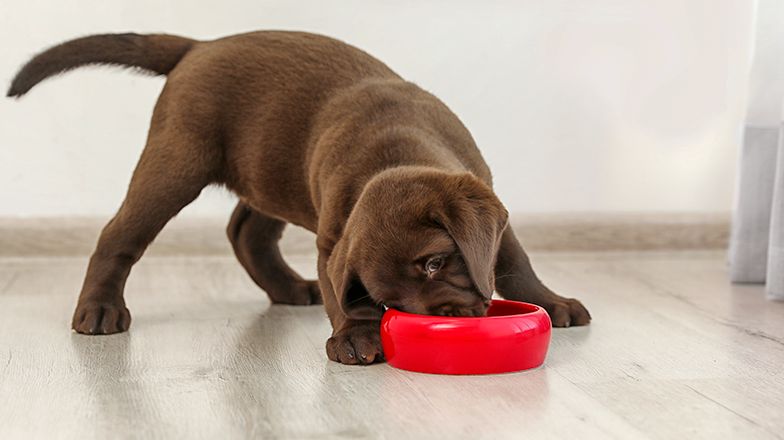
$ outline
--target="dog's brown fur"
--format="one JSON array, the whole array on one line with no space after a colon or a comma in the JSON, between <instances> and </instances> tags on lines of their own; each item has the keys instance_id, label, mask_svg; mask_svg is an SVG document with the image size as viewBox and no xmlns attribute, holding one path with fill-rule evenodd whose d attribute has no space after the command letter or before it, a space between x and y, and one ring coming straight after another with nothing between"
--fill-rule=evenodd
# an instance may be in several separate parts
<instances>
[{"instance_id":1,"label":"dog's brown fur","mask_svg":"<svg viewBox=\"0 0 784 440\"><path fill-rule=\"evenodd\" d=\"M155 108L146 145L121 208L104 229L90 262L72 324L79 334L108 334L127 330L131 320L122 295L130 269L164 225L209 184L224 184L241 198L228 227L228 234L240 263L277 304L324 304L334 329L326 348L330 359L349 364L370 363L383 359L378 334L383 304L419 313L474 316L483 314L494 289L507 298L537 303L548 310L555 326L585 325L591 318L579 301L555 295L537 279L526 255L507 224L507 212L492 191L491 175L468 131L440 100L401 78L381 62L354 47L326 37L304 33L271 31L244 34L207 42L166 35L97 35L67 42L33 58L16 76L7 95L18 97L49 76L86 64L119 64L169 76ZM284 263L276 244L287 221L317 233L319 282L304 280Z\"/></svg>"}]
</instances>

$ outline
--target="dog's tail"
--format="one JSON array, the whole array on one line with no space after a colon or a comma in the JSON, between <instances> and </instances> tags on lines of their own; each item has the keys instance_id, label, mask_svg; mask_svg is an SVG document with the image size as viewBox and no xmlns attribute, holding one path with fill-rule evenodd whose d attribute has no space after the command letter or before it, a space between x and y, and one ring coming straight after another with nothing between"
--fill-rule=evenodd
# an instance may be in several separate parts
<instances>
[{"instance_id":1,"label":"dog's tail","mask_svg":"<svg viewBox=\"0 0 784 440\"><path fill-rule=\"evenodd\" d=\"M7 92L7 97L21 97L37 84L47 78L84 65L97 64L116 65L140 69L155 74L164 75L170 72L197 41L181 37L161 34L155 35L143 35L127 33L97 35L71 40L51 48L37 55L21 68L13 80Z\"/></svg>"}]
</instances>

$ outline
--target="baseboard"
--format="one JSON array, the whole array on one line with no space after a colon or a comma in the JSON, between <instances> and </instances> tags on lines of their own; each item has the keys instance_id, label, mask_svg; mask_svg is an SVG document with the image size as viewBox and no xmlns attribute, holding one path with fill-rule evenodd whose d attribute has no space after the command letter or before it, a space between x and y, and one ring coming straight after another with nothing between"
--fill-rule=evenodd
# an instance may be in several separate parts
<instances>
[{"instance_id":1,"label":"baseboard","mask_svg":"<svg viewBox=\"0 0 784 440\"><path fill-rule=\"evenodd\" d=\"M727 213L603 213L599 214L549 214L512 216L511 224L524 247L528 250L539 251L627 251L724 249L728 246L731 214Z\"/></svg>"},{"instance_id":2,"label":"baseboard","mask_svg":"<svg viewBox=\"0 0 784 440\"><path fill-rule=\"evenodd\" d=\"M719 249L727 247L730 214L687 214L659 213L655 214L570 214L512 215L511 224L526 249L530 251L590 251ZM73 256L88 255L92 252L99 233L106 219L73 217L75 218L0 218L0 257L21 256ZM157 255L228 255L232 252L225 235L226 219L208 218L177 218L170 223L151 246L147 253ZM285 254L311 254L315 248L315 236L309 232L292 226L287 229L281 244Z\"/></svg>"}]
</instances>

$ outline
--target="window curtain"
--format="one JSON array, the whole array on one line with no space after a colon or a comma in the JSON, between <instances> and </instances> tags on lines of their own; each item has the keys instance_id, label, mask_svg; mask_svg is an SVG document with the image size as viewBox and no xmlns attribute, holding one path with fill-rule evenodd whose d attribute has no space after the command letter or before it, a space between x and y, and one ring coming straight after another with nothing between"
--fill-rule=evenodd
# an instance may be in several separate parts
<instances>
[{"instance_id":1,"label":"window curtain","mask_svg":"<svg viewBox=\"0 0 784 440\"><path fill-rule=\"evenodd\" d=\"M782 110L784 106L784 25L784 3L777 0L758 0L754 28L755 36L746 122L740 156L737 188L729 250L730 277L733 282L744 283L764 283L767 296L771 299L784 301L784 131L782 127Z\"/></svg>"}]
</instances>

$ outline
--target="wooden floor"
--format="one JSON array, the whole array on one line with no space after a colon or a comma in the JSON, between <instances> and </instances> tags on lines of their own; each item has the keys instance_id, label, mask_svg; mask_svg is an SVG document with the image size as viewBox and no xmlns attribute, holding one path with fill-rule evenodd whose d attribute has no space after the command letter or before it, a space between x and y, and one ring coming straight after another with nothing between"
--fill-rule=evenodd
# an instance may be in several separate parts
<instances>
[{"instance_id":1,"label":"wooden floor","mask_svg":"<svg viewBox=\"0 0 784 440\"><path fill-rule=\"evenodd\" d=\"M729 286L722 252L537 254L532 257L542 278L558 291L581 298L595 317L590 327L555 330L546 365L534 371L496 376L457 377L413 374L382 365L352 368L327 361L323 348L330 328L321 307L272 306L231 257L145 257L134 270L127 287L127 301L135 320L129 333L97 338L70 333L69 318L86 264L86 258L0 258L0 438L391 438L529 438L666 438L780 438L784 432L784 304L764 301L761 286ZM311 256L298 256L291 263L305 275L314 275L315 261Z\"/></svg>"}]
</instances>

